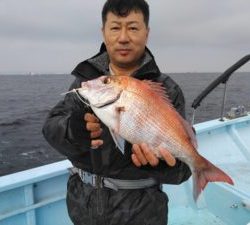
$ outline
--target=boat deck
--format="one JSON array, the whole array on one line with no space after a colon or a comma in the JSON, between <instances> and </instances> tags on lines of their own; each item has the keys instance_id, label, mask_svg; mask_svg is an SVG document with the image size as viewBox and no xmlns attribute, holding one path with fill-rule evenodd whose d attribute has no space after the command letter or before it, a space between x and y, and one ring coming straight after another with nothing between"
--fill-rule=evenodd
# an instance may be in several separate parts
<instances>
[{"instance_id":1,"label":"boat deck","mask_svg":"<svg viewBox=\"0 0 250 225\"><path fill-rule=\"evenodd\" d=\"M232 187L231 188L246 194L247 195L248 195L250 201L250 163L248 162L241 162L243 163L227 164L221 165L221 168L229 174L233 178L234 182L234 186Z\"/></svg>"},{"instance_id":2,"label":"boat deck","mask_svg":"<svg viewBox=\"0 0 250 225\"><path fill-rule=\"evenodd\" d=\"M207 225L245 225L250 222L250 135L250 116L232 120L228 120L224 122L217 120L213 120L208 122L195 125L198 141L199 153L225 171L233 180L235 184L234 186L222 183L209 183L196 205L192 198L192 184L191 179L187 182L177 187L176 185L164 185L164 191L169 195L169 225L194 225L198 224Z\"/></svg>"},{"instance_id":3,"label":"boat deck","mask_svg":"<svg viewBox=\"0 0 250 225\"><path fill-rule=\"evenodd\" d=\"M201 123L196 126L198 138L199 152L203 155L209 160L221 168L231 176L235 184L233 187L229 186L231 188L246 195L250 203L250 135L250 120L248 115L247 117L243 117L232 120L228 120L224 122L218 120L214 120L206 123ZM213 127L213 129L209 129L209 127ZM223 124L226 123L226 126Z\"/></svg>"}]
</instances>

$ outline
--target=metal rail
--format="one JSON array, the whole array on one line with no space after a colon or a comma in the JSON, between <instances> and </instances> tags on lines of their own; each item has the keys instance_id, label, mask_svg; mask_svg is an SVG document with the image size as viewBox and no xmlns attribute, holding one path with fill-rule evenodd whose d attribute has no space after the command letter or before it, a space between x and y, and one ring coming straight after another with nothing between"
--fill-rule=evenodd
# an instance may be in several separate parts
<instances>
[{"instance_id":1,"label":"metal rail","mask_svg":"<svg viewBox=\"0 0 250 225\"><path fill-rule=\"evenodd\" d=\"M247 55L242 58L230 67L216 79L205 88L194 100L192 104L192 108L194 109L193 113L192 124L194 123L195 114L195 110L200 106L200 104L205 97L216 88L219 84L223 83L225 86L224 90L222 106L221 113L221 120L223 121L224 108L226 99L226 96L227 82L231 75L238 69L245 64L250 60L250 54L248 55Z\"/></svg>"}]
</instances>

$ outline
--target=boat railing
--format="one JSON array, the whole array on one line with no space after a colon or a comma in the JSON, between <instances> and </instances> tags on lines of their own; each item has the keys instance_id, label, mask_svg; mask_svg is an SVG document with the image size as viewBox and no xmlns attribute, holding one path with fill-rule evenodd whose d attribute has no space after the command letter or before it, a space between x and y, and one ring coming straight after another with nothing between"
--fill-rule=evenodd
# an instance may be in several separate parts
<instances>
[{"instance_id":1,"label":"boat railing","mask_svg":"<svg viewBox=\"0 0 250 225\"><path fill-rule=\"evenodd\" d=\"M230 67L217 78L208 85L194 100L192 104L193 112L192 120L192 124L194 124L195 118L195 113L196 109L200 106L200 104L205 97L211 92L220 84L224 84L224 88L222 105L220 117L220 121L224 121L223 116L224 116L224 112L226 99L227 86L227 82L233 73L245 64L250 60L250 53L242 58Z\"/></svg>"}]
</instances>

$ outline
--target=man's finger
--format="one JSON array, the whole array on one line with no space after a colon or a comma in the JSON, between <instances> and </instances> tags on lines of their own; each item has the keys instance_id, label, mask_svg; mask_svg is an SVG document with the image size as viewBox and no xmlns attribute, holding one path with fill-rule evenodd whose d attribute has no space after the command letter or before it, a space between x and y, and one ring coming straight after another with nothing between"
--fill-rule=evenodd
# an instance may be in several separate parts
<instances>
[{"instance_id":1,"label":"man's finger","mask_svg":"<svg viewBox=\"0 0 250 225\"><path fill-rule=\"evenodd\" d=\"M97 140L92 140L91 143L91 147L92 149L96 149L102 145L103 144L103 140L99 139Z\"/></svg>"},{"instance_id":2,"label":"man's finger","mask_svg":"<svg viewBox=\"0 0 250 225\"><path fill-rule=\"evenodd\" d=\"M169 166L174 166L176 164L176 160L174 156L166 149L162 148L160 148L159 151L161 155L166 162Z\"/></svg>"},{"instance_id":3,"label":"man's finger","mask_svg":"<svg viewBox=\"0 0 250 225\"><path fill-rule=\"evenodd\" d=\"M93 114L89 113L85 113L84 118L85 121L88 122L99 122L99 119Z\"/></svg>"},{"instance_id":4,"label":"man's finger","mask_svg":"<svg viewBox=\"0 0 250 225\"><path fill-rule=\"evenodd\" d=\"M133 153L131 156L132 161L137 167L141 167L142 164L141 163L138 159L136 155L136 154Z\"/></svg>"},{"instance_id":5,"label":"man's finger","mask_svg":"<svg viewBox=\"0 0 250 225\"><path fill-rule=\"evenodd\" d=\"M90 134L91 139L97 138L100 137L101 134L103 130L101 129L100 129L96 131L92 131Z\"/></svg>"},{"instance_id":6,"label":"man's finger","mask_svg":"<svg viewBox=\"0 0 250 225\"><path fill-rule=\"evenodd\" d=\"M88 122L86 124L86 129L89 131L96 131L100 130L100 123L96 123Z\"/></svg>"},{"instance_id":7,"label":"man's finger","mask_svg":"<svg viewBox=\"0 0 250 225\"><path fill-rule=\"evenodd\" d=\"M136 155L137 159L142 165L146 165L147 164L147 160L144 155L142 151L142 150L139 145L135 144L134 143L132 150L135 155Z\"/></svg>"},{"instance_id":8,"label":"man's finger","mask_svg":"<svg viewBox=\"0 0 250 225\"><path fill-rule=\"evenodd\" d=\"M143 151L144 155L146 159L152 167L153 166L157 166L159 162L159 160L149 148L146 144L141 144L141 147Z\"/></svg>"}]
</instances>

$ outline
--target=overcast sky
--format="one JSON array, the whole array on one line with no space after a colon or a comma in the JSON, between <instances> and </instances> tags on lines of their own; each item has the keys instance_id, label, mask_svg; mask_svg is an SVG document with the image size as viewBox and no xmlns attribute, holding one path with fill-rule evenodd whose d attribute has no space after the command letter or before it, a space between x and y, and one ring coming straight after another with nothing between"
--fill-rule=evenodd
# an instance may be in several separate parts
<instances>
[{"instance_id":1,"label":"overcast sky","mask_svg":"<svg viewBox=\"0 0 250 225\"><path fill-rule=\"evenodd\" d=\"M0 74L7 73L24 73L28 72L41 73L70 73L74 66L83 60L97 53L102 40L101 29L101 11L104 0L99 0L0 0ZM165 72L222 72L246 54L250 54L250 0L148 0L151 12L150 25L150 33L148 46L152 51L161 70ZM250 62L241 69L242 71L250 71Z\"/></svg>"}]
</instances>

